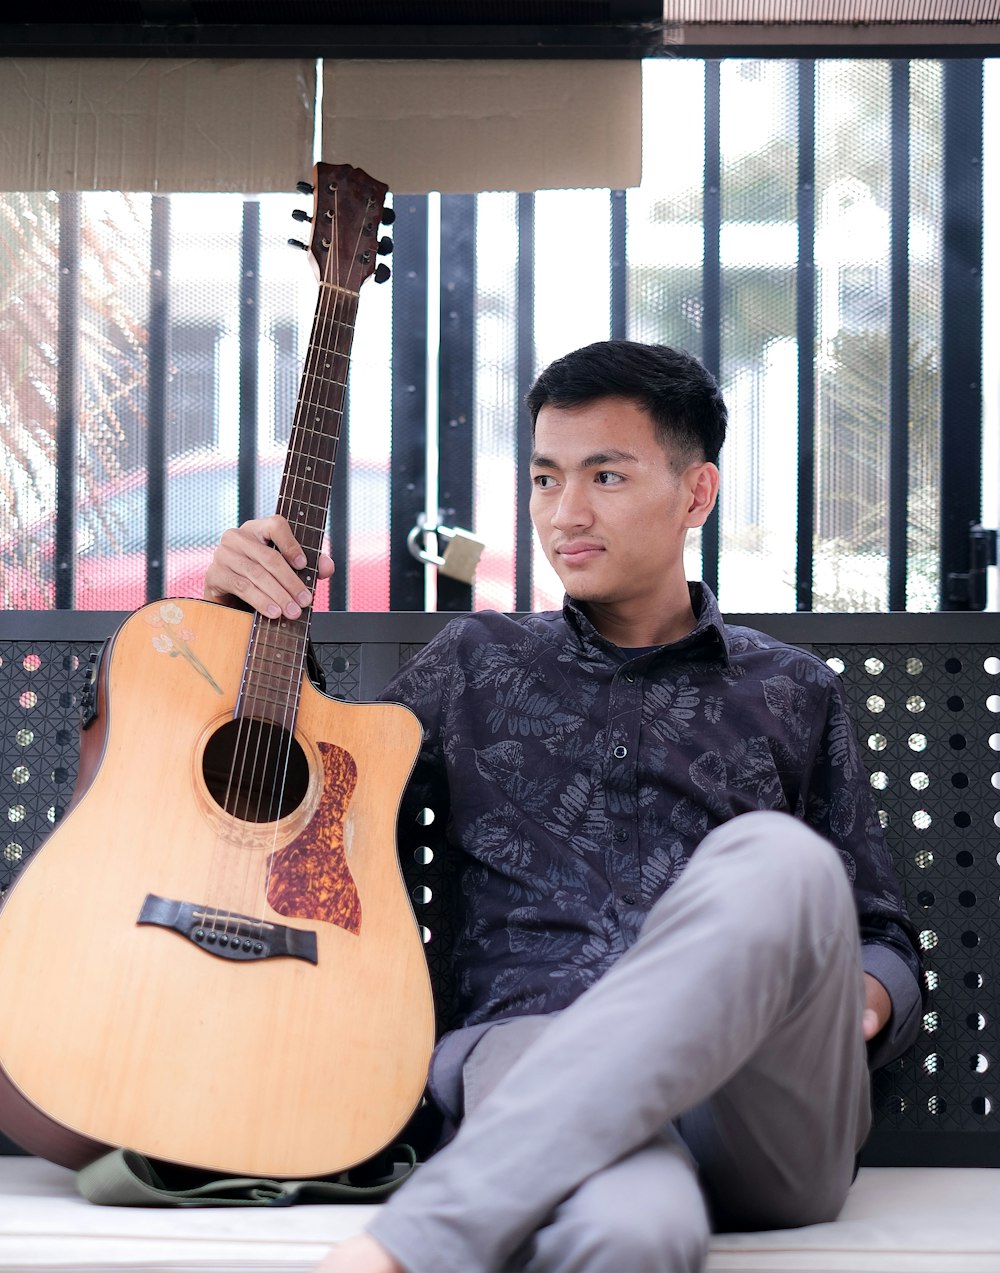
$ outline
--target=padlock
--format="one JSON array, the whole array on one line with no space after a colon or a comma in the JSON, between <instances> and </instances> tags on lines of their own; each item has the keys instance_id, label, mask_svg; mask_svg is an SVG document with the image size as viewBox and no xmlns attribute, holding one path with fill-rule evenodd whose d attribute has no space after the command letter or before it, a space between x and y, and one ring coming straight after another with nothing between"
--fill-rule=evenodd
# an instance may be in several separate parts
<instances>
[{"instance_id":1,"label":"padlock","mask_svg":"<svg viewBox=\"0 0 1000 1273\"><path fill-rule=\"evenodd\" d=\"M436 566L441 574L467 584L472 583L485 543L468 530L442 526L428 527L418 523L408 535L408 546L412 555L422 562ZM417 544L418 538L434 533L438 537L439 545L443 540L443 549L441 555L431 553Z\"/></svg>"}]
</instances>

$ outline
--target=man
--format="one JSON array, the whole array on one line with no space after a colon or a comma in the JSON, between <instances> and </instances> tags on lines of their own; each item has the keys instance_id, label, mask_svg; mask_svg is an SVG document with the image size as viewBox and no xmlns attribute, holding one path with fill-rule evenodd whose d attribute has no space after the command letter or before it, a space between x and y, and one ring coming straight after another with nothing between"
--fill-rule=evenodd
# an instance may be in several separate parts
<instances>
[{"instance_id":1,"label":"man","mask_svg":"<svg viewBox=\"0 0 1000 1273\"><path fill-rule=\"evenodd\" d=\"M714 380L695 359L662 347L604 341L564 357L543 372L527 397L534 420L531 513L536 532L568 595L564 611L515 621L493 613L459 616L392 681L384 695L411 705L424 724L424 743L407 799L447 809L461 910L455 968L466 1024L438 1044L430 1088L458 1134L381 1209L366 1234L337 1246L320 1267L322 1273L487 1273L514 1267L541 1273L692 1273L703 1268L711 1228L780 1227L833 1219L843 1203L870 1119L868 1067L896 1056L916 1037L920 1000L917 957L835 675L821 661L750 630L726 626L708 589L683 577L686 531L704 524L716 502L726 410ZM268 517L226 534L207 575L205 597L292 616L309 600L293 571L301 557L286 523Z\"/></svg>"}]
</instances>

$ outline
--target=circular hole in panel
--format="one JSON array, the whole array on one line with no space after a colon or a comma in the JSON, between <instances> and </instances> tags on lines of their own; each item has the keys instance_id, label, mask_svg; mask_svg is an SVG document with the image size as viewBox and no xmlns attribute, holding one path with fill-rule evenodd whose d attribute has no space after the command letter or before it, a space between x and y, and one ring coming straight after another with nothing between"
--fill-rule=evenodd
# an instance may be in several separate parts
<instances>
[{"instance_id":1,"label":"circular hole in panel","mask_svg":"<svg viewBox=\"0 0 1000 1273\"><path fill-rule=\"evenodd\" d=\"M1000 712L1000 695L994 694L987 697L986 704L988 710L995 713Z\"/></svg>"},{"instance_id":2,"label":"circular hole in panel","mask_svg":"<svg viewBox=\"0 0 1000 1273\"><path fill-rule=\"evenodd\" d=\"M963 772L958 772L954 774L953 773L951 781L953 786L958 789L966 789L969 784L968 776Z\"/></svg>"},{"instance_id":3,"label":"circular hole in panel","mask_svg":"<svg viewBox=\"0 0 1000 1273\"><path fill-rule=\"evenodd\" d=\"M972 821L971 816L965 811L959 811L954 814L953 820L956 826L964 829L969 827Z\"/></svg>"},{"instance_id":4,"label":"circular hole in panel","mask_svg":"<svg viewBox=\"0 0 1000 1273\"><path fill-rule=\"evenodd\" d=\"M866 701L866 706L869 711L874 714L878 714L884 711L886 705L883 697L876 695L871 695Z\"/></svg>"},{"instance_id":5,"label":"circular hole in panel","mask_svg":"<svg viewBox=\"0 0 1000 1273\"><path fill-rule=\"evenodd\" d=\"M36 693L32 691L23 691L19 697L19 703L22 708L26 710L31 710L37 705L38 697Z\"/></svg>"},{"instance_id":6,"label":"circular hole in panel","mask_svg":"<svg viewBox=\"0 0 1000 1273\"><path fill-rule=\"evenodd\" d=\"M989 1068L989 1059L982 1053L976 1053L970 1059L971 1069L977 1073L985 1073Z\"/></svg>"},{"instance_id":7,"label":"circular hole in panel","mask_svg":"<svg viewBox=\"0 0 1000 1273\"><path fill-rule=\"evenodd\" d=\"M22 747L30 746L35 737L34 731L22 728L17 731L15 736L17 744ZM995 779L1000 779L1000 775L994 775ZM1000 781L994 784L1000 787Z\"/></svg>"},{"instance_id":8,"label":"circular hole in panel","mask_svg":"<svg viewBox=\"0 0 1000 1273\"><path fill-rule=\"evenodd\" d=\"M920 949L925 951L933 949L938 945L938 935L932 930L922 930L919 934L919 941Z\"/></svg>"},{"instance_id":9,"label":"circular hole in panel","mask_svg":"<svg viewBox=\"0 0 1000 1273\"><path fill-rule=\"evenodd\" d=\"M926 1074L933 1074L937 1073L939 1066L937 1054L933 1053L926 1055L921 1066Z\"/></svg>"},{"instance_id":10,"label":"circular hole in panel","mask_svg":"<svg viewBox=\"0 0 1000 1273\"><path fill-rule=\"evenodd\" d=\"M30 780L31 775L29 769L23 765L19 765L13 769L11 776L13 781L16 785L23 785Z\"/></svg>"},{"instance_id":11,"label":"circular hole in panel","mask_svg":"<svg viewBox=\"0 0 1000 1273\"><path fill-rule=\"evenodd\" d=\"M26 815L26 807L21 804L8 806L7 815L8 821L16 825L23 821Z\"/></svg>"},{"instance_id":12,"label":"circular hole in panel","mask_svg":"<svg viewBox=\"0 0 1000 1273\"><path fill-rule=\"evenodd\" d=\"M930 868L934 862L934 855L930 850L922 849L915 854L914 860L919 869L926 870Z\"/></svg>"},{"instance_id":13,"label":"circular hole in panel","mask_svg":"<svg viewBox=\"0 0 1000 1273\"><path fill-rule=\"evenodd\" d=\"M936 1032L939 1026L939 1016L937 1012L932 1011L924 1014L923 1019L923 1028L925 1032L930 1033Z\"/></svg>"},{"instance_id":14,"label":"circular hole in panel","mask_svg":"<svg viewBox=\"0 0 1000 1273\"><path fill-rule=\"evenodd\" d=\"M416 904L421 905L427 905L431 900L433 895L430 889L425 885L419 885L412 890L412 897Z\"/></svg>"},{"instance_id":15,"label":"circular hole in panel","mask_svg":"<svg viewBox=\"0 0 1000 1273\"><path fill-rule=\"evenodd\" d=\"M905 662L905 669L908 674L913 675L917 675L921 674L924 668L923 662L920 658L914 657L910 657Z\"/></svg>"},{"instance_id":16,"label":"circular hole in panel","mask_svg":"<svg viewBox=\"0 0 1000 1273\"><path fill-rule=\"evenodd\" d=\"M922 908L927 909L934 905L935 895L930 890L924 890L917 894L917 902Z\"/></svg>"},{"instance_id":17,"label":"circular hole in panel","mask_svg":"<svg viewBox=\"0 0 1000 1273\"><path fill-rule=\"evenodd\" d=\"M967 1015L966 1019L966 1023L969 1028L977 1032L984 1031L986 1024L986 1019L982 1013L974 1012Z\"/></svg>"},{"instance_id":18,"label":"circular hole in panel","mask_svg":"<svg viewBox=\"0 0 1000 1273\"><path fill-rule=\"evenodd\" d=\"M431 930L425 926L420 926L419 929L422 943L426 945L430 943L432 937Z\"/></svg>"},{"instance_id":19,"label":"circular hole in panel","mask_svg":"<svg viewBox=\"0 0 1000 1273\"><path fill-rule=\"evenodd\" d=\"M432 808L426 807L417 812L416 821L420 826L427 826L432 824L435 819L435 814Z\"/></svg>"},{"instance_id":20,"label":"circular hole in panel","mask_svg":"<svg viewBox=\"0 0 1000 1273\"><path fill-rule=\"evenodd\" d=\"M937 1095L933 1095L928 1098L927 1105L928 1112L932 1115L936 1116L943 1113L947 1107L945 1099Z\"/></svg>"},{"instance_id":21,"label":"circular hole in panel","mask_svg":"<svg viewBox=\"0 0 1000 1273\"><path fill-rule=\"evenodd\" d=\"M924 971L924 983L928 991L933 991L937 989L939 984L939 980L938 973L934 970L928 969Z\"/></svg>"},{"instance_id":22,"label":"circular hole in panel","mask_svg":"<svg viewBox=\"0 0 1000 1273\"><path fill-rule=\"evenodd\" d=\"M417 847L414 851L414 861L421 865L426 865L430 863L434 860L434 852L429 846L423 845Z\"/></svg>"},{"instance_id":23,"label":"circular hole in panel","mask_svg":"<svg viewBox=\"0 0 1000 1273\"><path fill-rule=\"evenodd\" d=\"M845 666L844 662L841 658L834 656L826 660L828 666L836 673L840 676L845 670Z\"/></svg>"},{"instance_id":24,"label":"circular hole in panel","mask_svg":"<svg viewBox=\"0 0 1000 1273\"><path fill-rule=\"evenodd\" d=\"M968 890L963 890L958 897L959 903L964 907L969 908L975 905L977 900L975 892Z\"/></svg>"},{"instance_id":25,"label":"circular hole in panel","mask_svg":"<svg viewBox=\"0 0 1000 1273\"><path fill-rule=\"evenodd\" d=\"M956 695L948 697L947 704L948 708L955 712L961 711L965 706L963 697Z\"/></svg>"},{"instance_id":26,"label":"circular hole in panel","mask_svg":"<svg viewBox=\"0 0 1000 1273\"><path fill-rule=\"evenodd\" d=\"M984 1116L989 1115L992 1111L992 1103L989 1097L979 1097L972 1099L971 1108L975 1114Z\"/></svg>"},{"instance_id":27,"label":"circular hole in panel","mask_svg":"<svg viewBox=\"0 0 1000 1273\"><path fill-rule=\"evenodd\" d=\"M921 752L926 749L927 744L927 740L926 736L920 733L914 733L909 736L907 742L910 749L915 752Z\"/></svg>"},{"instance_id":28,"label":"circular hole in panel","mask_svg":"<svg viewBox=\"0 0 1000 1273\"><path fill-rule=\"evenodd\" d=\"M40 657L37 653L30 653L25 655L22 661L22 666L26 671L31 672L38 670L42 661Z\"/></svg>"},{"instance_id":29,"label":"circular hole in panel","mask_svg":"<svg viewBox=\"0 0 1000 1273\"><path fill-rule=\"evenodd\" d=\"M331 668L336 673L341 674L347 671L349 667L349 662L347 658L342 655L337 655L331 661Z\"/></svg>"},{"instance_id":30,"label":"circular hole in panel","mask_svg":"<svg viewBox=\"0 0 1000 1273\"><path fill-rule=\"evenodd\" d=\"M887 746L887 738L882 734L876 733L869 736L867 740L867 744L870 749L877 752L885 750Z\"/></svg>"},{"instance_id":31,"label":"circular hole in panel","mask_svg":"<svg viewBox=\"0 0 1000 1273\"><path fill-rule=\"evenodd\" d=\"M931 815L925 810L916 810L911 816L911 820L915 828L922 831L930 827L932 820Z\"/></svg>"},{"instance_id":32,"label":"circular hole in panel","mask_svg":"<svg viewBox=\"0 0 1000 1273\"><path fill-rule=\"evenodd\" d=\"M962 670L962 663L960 659L954 656L947 659L945 663L945 670L951 673L956 673Z\"/></svg>"},{"instance_id":33,"label":"circular hole in panel","mask_svg":"<svg viewBox=\"0 0 1000 1273\"><path fill-rule=\"evenodd\" d=\"M877 816L882 829L886 829L889 825L889 815L887 811L883 809L877 809Z\"/></svg>"},{"instance_id":34,"label":"circular hole in panel","mask_svg":"<svg viewBox=\"0 0 1000 1273\"><path fill-rule=\"evenodd\" d=\"M975 971L968 971L963 978L963 983L967 988L975 990L982 988L984 983L982 975Z\"/></svg>"},{"instance_id":35,"label":"circular hole in panel","mask_svg":"<svg viewBox=\"0 0 1000 1273\"><path fill-rule=\"evenodd\" d=\"M10 864L15 864L21 862L24 856L24 849L22 845L15 841L11 841L4 846L3 855L4 860Z\"/></svg>"},{"instance_id":36,"label":"circular hole in panel","mask_svg":"<svg viewBox=\"0 0 1000 1273\"><path fill-rule=\"evenodd\" d=\"M910 785L916 790L925 790L929 784L929 778L926 772L921 771L917 771L910 775Z\"/></svg>"},{"instance_id":37,"label":"circular hole in panel","mask_svg":"<svg viewBox=\"0 0 1000 1273\"><path fill-rule=\"evenodd\" d=\"M966 739L964 735L959 734L955 734L949 737L949 744L952 749L957 750L963 750L966 745Z\"/></svg>"},{"instance_id":38,"label":"circular hole in panel","mask_svg":"<svg viewBox=\"0 0 1000 1273\"><path fill-rule=\"evenodd\" d=\"M871 675L878 675L882 673L884 669L884 664L882 660L876 657L870 657L864 661L864 669Z\"/></svg>"},{"instance_id":39,"label":"circular hole in panel","mask_svg":"<svg viewBox=\"0 0 1000 1273\"><path fill-rule=\"evenodd\" d=\"M912 713L916 714L924 711L926 706L925 700L920 695L910 695L906 701L906 709Z\"/></svg>"},{"instance_id":40,"label":"circular hole in panel","mask_svg":"<svg viewBox=\"0 0 1000 1273\"><path fill-rule=\"evenodd\" d=\"M51 824L55 823L61 811L55 806L50 806L46 811L46 819Z\"/></svg>"},{"instance_id":41,"label":"circular hole in panel","mask_svg":"<svg viewBox=\"0 0 1000 1273\"><path fill-rule=\"evenodd\" d=\"M903 1114L908 1108L905 1098L898 1094L894 1094L886 1100L886 1107L891 1114Z\"/></svg>"},{"instance_id":42,"label":"circular hole in panel","mask_svg":"<svg viewBox=\"0 0 1000 1273\"><path fill-rule=\"evenodd\" d=\"M961 850L956 855L956 863L963 868L968 868L974 864L974 858L972 853L967 850Z\"/></svg>"},{"instance_id":43,"label":"circular hole in panel","mask_svg":"<svg viewBox=\"0 0 1000 1273\"><path fill-rule=\"evenodd\" d=\"M973 949L979 945L979 937L977 933L971 930L967 930L962 933L961 938L962 943L966 948Z\"/></svg>"},{"instance_id":44,"label":"circular hole in panel","mask_svg":"<svg viewBox=\"0 0 1000 1273\"><path fill-rule=\"evenodd\" d=\"M1000 829L1000 811L994 814L993 820L995 825Z\"/></svg>"},{"instance_id":45,"label":"circular hole in panel","mask_svg":"<svg viewBox=\"0 0 1000 1273\"><path fill-rule=\"evenodd\" d=\"M996 789L1000 790L1000 772L996 772L991 775L991 785Z\"/></svg>"},{"instance_id":46,"label":"circular hole in panel","mask_svg":"<svg viewBox=\"0 0 1000 1273\"><path fill-rule=\"evenodd\" d=\"M989 744L992 749L996 751L1000 751L1000 734L993 733L989 739Z\"/></svg>"},{"instance_id":47,"label":"circular hole in panel","mask_svg":"<svg viewBox=\"0 0 1000 1273\"><path fill-rule=\"evenodd\" d=\"M1000 659L995 656L989 656L984 660L983 667L987 674L994 675L1000 674Z\"/></svg>"},{"instance_id":48,"label":"circular hole in panel","mask_svg":"<svg viewBox=\"0 0 1000 1273\"><path fill-rule=\"evenodd\" d=\"M880 791L884 791L888 786L888 775L882 771L876 771L871 774L869 781L873 789Z\"/></svg>"}]
</instances>

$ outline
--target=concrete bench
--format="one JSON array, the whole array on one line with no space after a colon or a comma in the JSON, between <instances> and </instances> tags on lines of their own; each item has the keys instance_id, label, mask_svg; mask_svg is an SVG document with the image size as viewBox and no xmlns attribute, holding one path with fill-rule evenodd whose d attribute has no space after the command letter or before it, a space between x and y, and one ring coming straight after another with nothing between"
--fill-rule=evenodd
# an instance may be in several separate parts
<instances>
[{"instance_id":1,"label":"concrete bench","mask_svg":"<svg viewBox=\"0 0 1000 1273\"><path fill-rule=\"evenodd\" d=\"M928 1000L923 1032L912 1052L875 1077L876 1125L845 1211L837 1222L788 1232L720 1235L713 1242L709 1269L761 1273L1000 1273L1000 959L1000 616L992 614L797 615L732 616L814 651L840 671L853 711L877 803L924 950ZM77 1270L305 1270L313 1266L329 1243L365 1225L367 1207L322 1205L279 1209L170 1211L94 1208L78 1197L69 1171L22 1155L9 1144L0 1160L0 1273ZM75 775L79 703L88 661L122 616L88 613L42 612L0 614L0 889L6 889L69 800ZM447 615L399 614L316 615L312 632L330 693L352 700L370 699L400 663L439 629ZM427 949L443 1025L451 1019L447 967L451 923L439 900L447 864L438 826L400 827L400 854L421 924L431 931Z\"/></svg>"}]
</instances>

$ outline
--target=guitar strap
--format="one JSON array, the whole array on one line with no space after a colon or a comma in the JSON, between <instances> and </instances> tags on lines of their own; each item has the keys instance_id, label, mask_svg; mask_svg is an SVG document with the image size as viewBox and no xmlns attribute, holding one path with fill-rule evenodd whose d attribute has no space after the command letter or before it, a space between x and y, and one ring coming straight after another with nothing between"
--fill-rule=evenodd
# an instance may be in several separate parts
<instances>
[{"instance_id":1,"label":"guitar strap","mask_svg":"<svg viewBox=\"0 0 1000 1273\"><path fill-rule=\"evenodd\" d=\"M407 1144L395 1144L369 1162L345 1172L315 1180L279 1180L243 1177L213 1178L207 1173L155 1161L129 1149L115 1149L77 1172L77 1189L91 1204L115 1206L204 1207L288 1206L298 1203L348 1202L357 1204L379 1201L395 1191L415 1170L417 1157L414 1149Z\"/></svg>"}]
</instances>

